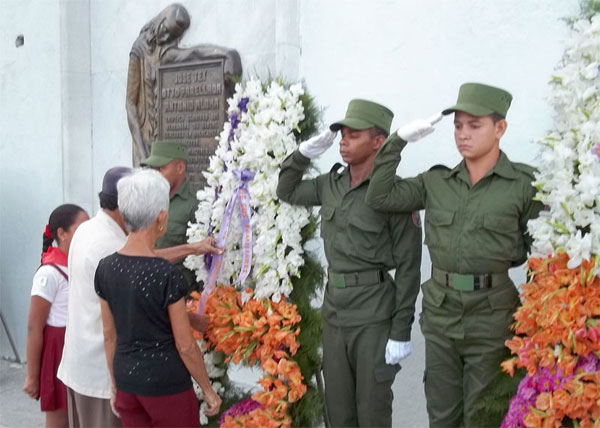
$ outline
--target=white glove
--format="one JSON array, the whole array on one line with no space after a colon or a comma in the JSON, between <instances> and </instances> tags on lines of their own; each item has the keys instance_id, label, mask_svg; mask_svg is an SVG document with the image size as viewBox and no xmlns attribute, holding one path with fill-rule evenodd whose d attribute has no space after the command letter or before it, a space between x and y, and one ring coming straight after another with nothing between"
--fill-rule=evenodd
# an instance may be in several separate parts
<instances>
[{"instance_id":1,"label":"white glove","mask_svg":"<svg viewBox=\"0 0 600 428\"><path fill-rule=\"evenodd\" d=\"M403 126L397 130L398 136L405 141L410 142L414 142L430 134L434 131L433 125L440 121L443 117L442 113L438 113L426 119L419 119L411 122Z\"/></svg>"},{"instance_id":2,"label":"white glove","mask_svg":"<svg viewBox=\"0 0 600 428\"><path fill-rule=\"evenodd\" d=\"M389 339L386 346L385 354L385 358L386 364L390 365L394 365L399 363L403 359L407 357L411 354L412 350L412 345L410 341L404 342Z\"/></svg>"},{"instance_id":3,"label":"white glove","mask_svg":"<svg viewBox=\"0 0 600 428\"><path fill-rule=\"evenodd\" d=\"M320 134L305 141L300 143L299 148L300 153L304 156L310 159L316 158L326 151L332 144L338 132L334 132L328 129Z\"/></svg>"}]
</instances>

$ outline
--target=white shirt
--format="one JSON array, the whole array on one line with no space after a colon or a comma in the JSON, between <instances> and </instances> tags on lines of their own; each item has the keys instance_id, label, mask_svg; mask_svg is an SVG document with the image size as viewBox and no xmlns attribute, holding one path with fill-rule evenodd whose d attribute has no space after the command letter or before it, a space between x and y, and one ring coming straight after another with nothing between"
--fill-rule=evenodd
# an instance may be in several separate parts
<instances>
[{"instance_id":1,"label":"white shirt","mask_svg":"<svg viewBox=\"0 0 600 428\"><path fill-rule=\"evenodd\" d=\"M101 318L100 302L94 288L94 278L96 269L100 260L120 249L126 241L126 235L118 224L101 209L93 218L81 224L73 236L68 257L69 283L69 301L65 340L62 359L58 369L57 376L63 383L81 395L104 399L110 399L110 378L104 348L103 328Z\"/></svg>"},{"instance_id":2,"label":"white shirt","mask_svg":"<svg viewBox=\"0 0 600 428\"><path fill-rule=\"evenodd\" d=\"M32 285L31 296L39 296L51 303L50 310L46 320L46 324L55 327L64 327L66 324L67 316L68 294L68 281L57 271L55 267L48 265L42 265L37 271L34 276ZM63 266L55 265L65 273L67 268Z\"/></svg>"}]
</instances>

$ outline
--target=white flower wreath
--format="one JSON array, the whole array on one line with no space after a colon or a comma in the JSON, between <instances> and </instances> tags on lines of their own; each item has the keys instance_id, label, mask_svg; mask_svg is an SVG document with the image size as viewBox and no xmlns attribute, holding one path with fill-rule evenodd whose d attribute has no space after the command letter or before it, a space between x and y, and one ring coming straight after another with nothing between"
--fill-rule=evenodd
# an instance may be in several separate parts
<instances>
[{"instance_id":1,"label":"white flower wreath","mask_svg":"<svg viewBox=\"0 0 600 428\"><path fill-rule=\"evenodd\" d=\"M592 20L580 19L574 23L572 35L560 66L552 78L553 88L551 100L556 112L555 123L556 129L542 140L543 147L541 151L539 171L536 176L537 197L550 208L538 218L529 222L529 230L534 239L532 250L534 256L544 256L566 251L570 257L569 268L576 268L585 259L599 258L600 250L600 18L597 14ZM595 274L600 276L600 265L596 263Z\"/></svg>"},{"instance_id":2,"label":"white flower wreath","mask_svg":"<svg viewBox=\"0 0 600 428\"><path fill-rule=\"evenodd\" d=\"M267 87L255 77L244 84L237 84L234 96L229 101L228 120L224 125L215 154L211 157L209 169L204 173L208 186L198 192L199 205L196 215L197 223L190 226L188 230L189 242L195 242L219 231L228 203L240 181L234 171L251 171L255 175L248 185L252 213L250 223L252 231L252 269L246 283L255 289L255 298L270 298L278 302L282 295L288 297L292 289L292 277L299 276L299 269L304 264L301 229L309 223L311 210L280 203L276 195L276 190L281 162L298 147L294 132L305 115L300 98L304 93L303 85L295 84L287 87L279 81L272 81ZM236 204L226 239L222 265L217 280L218 284L234 284L242 266L242 230L238 204ZM196 271L197 279L206 283L209 271L202 256L189 256L185 262L185 266Z\"/></svg>"}]
</instances>

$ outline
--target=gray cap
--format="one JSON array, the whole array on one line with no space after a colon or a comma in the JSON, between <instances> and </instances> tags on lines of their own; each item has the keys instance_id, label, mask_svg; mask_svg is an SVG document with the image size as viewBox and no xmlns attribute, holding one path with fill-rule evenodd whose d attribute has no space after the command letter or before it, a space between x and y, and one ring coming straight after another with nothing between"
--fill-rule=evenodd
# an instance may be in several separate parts
<instances>
[{"instance_id":1,"label":"gray cap","mask_svg":"<svg viewBox=\"0 0 600 428\"><path fill-rule=\"evenodd\" d=\"M113 167L106 172L103 179L102 188L101 192L107 196L111 196L118 197L117 187L117 183L123 176L131 174L133 172L132 168L126 167Z\"/></svg>"}]
</instances>

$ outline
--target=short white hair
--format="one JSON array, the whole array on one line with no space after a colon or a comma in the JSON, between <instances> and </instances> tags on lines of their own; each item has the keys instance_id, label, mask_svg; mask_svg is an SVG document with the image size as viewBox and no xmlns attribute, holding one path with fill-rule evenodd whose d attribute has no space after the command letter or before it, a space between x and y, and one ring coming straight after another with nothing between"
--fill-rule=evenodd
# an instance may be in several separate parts
<instances>
[{"instance_id":1,"label":"short white hair","mask_svg":"<svg viewBox=\"0 0 600 428\"><path fill-rule=\"evenodd\" d=\"M130 232L134 232L148 228L154 222L161 211L168 211L170 198L169 197L170 186L167 180L157 171L150 169L137 169L132 173L120 179L117 184L118 198L118 206L127 228Z\"/></svg>"}]
</instances>

